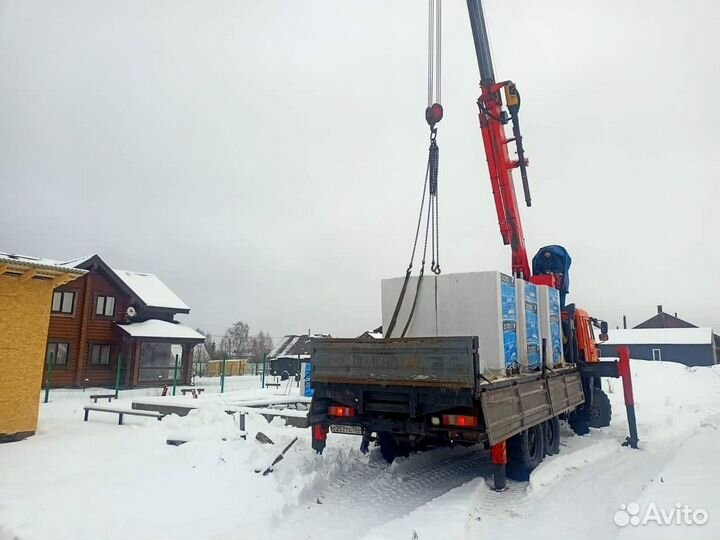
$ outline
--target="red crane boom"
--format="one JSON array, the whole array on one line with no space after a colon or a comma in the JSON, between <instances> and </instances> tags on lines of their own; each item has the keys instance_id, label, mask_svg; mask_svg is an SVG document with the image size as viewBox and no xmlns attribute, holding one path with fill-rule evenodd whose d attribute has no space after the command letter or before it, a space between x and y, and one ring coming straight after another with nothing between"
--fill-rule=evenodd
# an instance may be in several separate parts
<instances>
[{"instance_id":1,"label":"red crane boom","mask_svg":"<svg viewBox=\"0 0 720 540\"><path fill-rule=\"evenodd\" d=\"M496 83L482 6L478 0L467 0L468 7L481 79L481 95L478 101L480 124L498 220L503 243L512 247L512 272L515 277L530 279L531 272L511 169L520 168L523 181L526 203L530 207L530 199L526 171L527 161L524 157L524 153L517 115L520 104L520 97L514 84L510 81ZM518 156L517 160L511 159L508 149L509 142L515 142ZM513 137L507 138L505 131L505 125L510 119L513 124ZM501 89L504 91L509 114L502 108Z\"/></svg>"}]
</instances>

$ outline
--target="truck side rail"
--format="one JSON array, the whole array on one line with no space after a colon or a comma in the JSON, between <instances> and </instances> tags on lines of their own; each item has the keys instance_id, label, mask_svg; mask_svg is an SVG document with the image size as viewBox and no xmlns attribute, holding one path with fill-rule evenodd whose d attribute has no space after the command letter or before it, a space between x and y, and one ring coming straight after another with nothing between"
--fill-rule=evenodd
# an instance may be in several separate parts
<instances>
[{"instance_id":1,"label":"truck side rail","mask_svg":"<svg viewBox=\"0 0 720 540\"><path fill-rule=\"evenodd\" d=\"M487 435L490 445L496 444L534 425L575 408L585 402L580 375L575 369L567 369L559 373L547 377L529 378L518 378L514 384L498 386L488 385L487 390L480 393L480 401Z\"/></svg>"},{"instance_id":2,"label":"truck side rail","mask_svg":"<svg viewBox=\"0 0 720 540\"><path fill-rule=\"evenodd\" d=\"M478 377L478 338L474 336L458 337L397 338L389 339L314 339L312 354L313 362L312 383L342 383L411 386L439 386L458 389L465 388L475 389Z\"/></svg>"}]
</instances>

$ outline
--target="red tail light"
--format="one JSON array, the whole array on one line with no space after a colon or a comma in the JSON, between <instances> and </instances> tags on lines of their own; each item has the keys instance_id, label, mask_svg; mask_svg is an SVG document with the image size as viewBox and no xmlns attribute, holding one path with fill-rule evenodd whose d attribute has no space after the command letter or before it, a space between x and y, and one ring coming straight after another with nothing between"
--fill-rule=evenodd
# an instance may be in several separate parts
<instances>
[{"instance_id":1,"label":"red tail light","mask_svg":"<svg viewBox=\"0 0 720 540\"><path fill-rule=\"evenodd\" d=\"M330 406L328 410L329 416L336 417L352 417L356 416L356 409L351 407L341 406Z\"/></svg>"},{"instance_id":2,"label":"red tail light","mask_svg":"<svg viewBox=\"0 0 720 540\"><path fill-rule=\"evenodd\" d=\"M474 416L464 415L442 415L442 422L444 425L448 425L466 428L474 428L478 426L478 417Z\"/></svg>"}]
</instances>

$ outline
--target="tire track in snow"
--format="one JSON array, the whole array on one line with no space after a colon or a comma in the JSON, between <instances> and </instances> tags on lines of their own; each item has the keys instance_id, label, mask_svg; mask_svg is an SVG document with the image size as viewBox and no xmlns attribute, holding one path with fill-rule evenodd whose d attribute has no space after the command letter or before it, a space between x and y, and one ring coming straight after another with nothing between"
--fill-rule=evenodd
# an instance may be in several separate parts
<instances>
[{"instance_id":1,"label":"tire track in snow","mask_svg":"<svg viewBox=\"0 0 720 540\"><path fill-rule=\"evenodd\" d=\"M413 455L405 460L399 460L390 467L380 460L378 450L373 451L368 462L360 462L352 470L315 496L318 500L312 500L284 517L282 525L269 534L274 538L300 540L334 540L340 537L349 540L360 538L370 530L408 514L415 509L440 496L481 476L486 478L491 472L490 454L479 447L472 448L439 449Z\"/></svg>"},{"instance_id":2,"label":"tire track in snow","mask_svg":"<svg viewBox=\"0 0 720 540\"><path fill-rule=\"evenodd\" d=\"M633 450L621 447L619 440L615 449L610 451L601 439L588 446L584 449L596 448L607 455L595 461L576 463L568 456L559 455L554 458L565 462L571 474L559 475L547 489L535 494L524 482L509 484L509 489L499 501L496 493L485 490L478 492L472 503L472 513L473 517L466 532L466 538L481 538L490 535L497 539L512 539L526 536L531 529L533 537L544 540L562 537L591 540L600 537L613 538L619 531L612 521L615 512L621 503L633 502L655 475L661 471L673 454L672 449L661 449ZM563 514L568 511L582 514L583 519L564 519Z\"/></svg>"}]
</instances>

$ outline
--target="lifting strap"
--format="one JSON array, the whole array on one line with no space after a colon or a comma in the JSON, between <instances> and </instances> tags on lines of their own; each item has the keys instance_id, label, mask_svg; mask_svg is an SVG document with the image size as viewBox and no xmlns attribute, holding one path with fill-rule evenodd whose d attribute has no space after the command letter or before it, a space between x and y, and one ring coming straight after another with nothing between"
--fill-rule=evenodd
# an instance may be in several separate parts
<instances>
[{"instance_id":1,"label":"lifting strap","mask_svg":"<svg viewBox=\"0 0 720 540\"><path fill-rule=\"evenodd\" d=\"M440 101L441 29L441 0L429 0L428 51L428 105L425 112L426 121L430 127L430 144L421 203L410 260L399 296L389 325L385 332L385 338L389 339L396 327L399 314L402 308L411 275L423 218L425 216L425 230L423 251L415 294L408 317L400 337L405 337L412 321L417 304L424 275L428 243L430 239L431 255L431 270L436 276L441 273L439 250L438 174L439 162L439 148L436 142L437 131L436 124L442 119L443 111Z\"/></svg>"}]
</instances>

